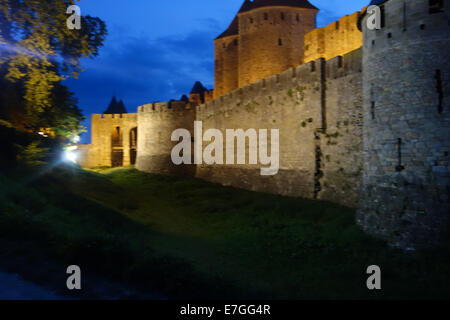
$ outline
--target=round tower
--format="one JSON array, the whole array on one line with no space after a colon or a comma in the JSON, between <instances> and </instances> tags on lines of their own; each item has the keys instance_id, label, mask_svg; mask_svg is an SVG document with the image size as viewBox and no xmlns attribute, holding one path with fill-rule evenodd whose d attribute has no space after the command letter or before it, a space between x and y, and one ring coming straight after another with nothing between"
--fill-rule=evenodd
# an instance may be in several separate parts
<instances>
[{"instance_id":1,"label":"round tower","mask_svg":"<svg viewBox=\"0 0 450 320\"><path fill-rule=\"evenodd\" d=\"M181 128L188 129L193 137L193 126L195 118L195 108L189 108L185 101L173 101L168 103L156 103L144 105L138 108L137 120L138 126L137 157L136 168L142 171L161 174L194 176L195 172L195 166L187 164L175 165L172 161L171 156L172 148L179 143L170 140L174 130Z\"/></svg>"},{"instance_id":2,"label":"round tower","mask_svg":"<svg viewBox=\"0 0 450 320\"><path fill-rule=\"evenodd\" d=\"M450 3L446 1L412 0L375 0L370 4L377 5L379 9L366 11L358 21L363 34L363 131L364 159L363 185L357 221L366 231L388 241L391 245L407 249L438 244L446 235L450 207L449 200L450 105L449 101L450 57L450 36L449 25ZM374 14L379 14L381 29L373 29Z\"/></svg>"},{"instance_id":3,"label":"round tower","mask_svg":"<svg viewBox=\"0 0 450 320\"><path fill-rule=\"evenodd\" d=\"M239 87L299 65L303 59L304 35L316 27L316 15L318 10L306 0L246 0L238 14L239 36Z\"/></svg>"},{"instance_id":4,"label":"round tower","mask_svg":"<svg viewBox=\"0 0 450 320\"><path fill-rule=\"evenodd\" d=\"M215 50L215 88L214 94L215 98L219 97L238 88L239 83L238 78L238 62L239 64L238 53L239 38L238 29L238 17L236 16L226 31L214 40Z\"/></svg>"}]
</instances>

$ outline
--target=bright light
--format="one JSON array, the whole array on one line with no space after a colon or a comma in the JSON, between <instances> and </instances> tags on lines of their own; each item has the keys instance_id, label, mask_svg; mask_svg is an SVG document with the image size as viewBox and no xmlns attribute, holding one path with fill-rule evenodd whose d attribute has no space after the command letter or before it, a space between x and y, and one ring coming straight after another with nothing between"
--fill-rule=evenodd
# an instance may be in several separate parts
<instances>
[{"instance_id":1,"label":"bright light","mask_svg":"<svg viewBox=\"0 0 450 320\"><path fill-rule=\"evenodd\" d=\"M38 132L39 135L44 136L44 132Z\"/></svg>"},{"instance_id":2,"label":"bright light","mask_svg":"<svg viewBox=\"0 0 450 320\"><path fill-rule=\"evenodd\" d=\"M77 150L78 147L76 146L70 146L66 147L67 152L68 151L72 151Z\"/></svg>"},{"instance_id":3,"label":"bright light","mask_svg":"<svg viewBox=\"0 0 450 320\"><path fill-rule=\"evenodd\" d=\"M73 142L76 143L78 143L80 141L80 137L78 136L74 136L73 138Z\"/></svg>"},{"instance_id":4,"label":"bright light","mask_svg":"<svg viewBox=\"0 0 450 320\"><path fill-rule=\"evenodd\" d=\"M77 158L77 154L75 152L67 150L67 151L64 152L64 159L67 161L71 162L76 163Z\"/></svg>"}]
</instances>

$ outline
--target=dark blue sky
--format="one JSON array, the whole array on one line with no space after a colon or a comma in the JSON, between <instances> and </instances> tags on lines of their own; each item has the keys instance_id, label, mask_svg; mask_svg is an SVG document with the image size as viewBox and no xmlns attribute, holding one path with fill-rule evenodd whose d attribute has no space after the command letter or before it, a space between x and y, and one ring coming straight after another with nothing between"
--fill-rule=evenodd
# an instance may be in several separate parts
<instances>
[{"instance_id":1,"label":"dark blue sky","mask_svg":"<svg viewBox=\"0 0 450 320\"><path fill-rule=\"evenodd\" d=\"M207 88L213 88L214 54L213 39L226 29L244 0L167 0L163 1L153 0L83 0L78 3L83 15L97 16L106 22L108 30L108 36L98 58L82 60L82 66L85 71L76 79L67 80L66 83L76 95L80 107L88 119L83 125L90 126L90 113L102 113L106 108L113 94L118 98L123 100L129 112L136 112L137 106L154 101L165 101L178 98L184 93L188 93L196 80L200 80ZM324 26L341 17L359 10L367 4L369 0L310 0L311 3L320 9L317 21L318 27ZM82 143L88 143L90 139L89 134L83 134Z\"/></svg>"}]
</instances>

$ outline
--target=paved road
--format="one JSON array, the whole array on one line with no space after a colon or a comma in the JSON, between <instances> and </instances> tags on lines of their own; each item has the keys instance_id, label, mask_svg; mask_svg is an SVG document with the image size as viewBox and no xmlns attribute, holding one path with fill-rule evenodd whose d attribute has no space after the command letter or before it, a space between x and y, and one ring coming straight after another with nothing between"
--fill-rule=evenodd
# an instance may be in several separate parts
<instances>
[{"instance_id":1,"label":"paved road","mask_svg":"<svg viewBox=\"0 0 450 320\"><path fill-rule=\"evenodd\" d=\"M54 299L61 299L52 292L27 281L23 280L19 275L0 272L0 300L23 299L27 300L34 299L32 300L41 299L45 300Z\"/></svg>"}]
</instances>

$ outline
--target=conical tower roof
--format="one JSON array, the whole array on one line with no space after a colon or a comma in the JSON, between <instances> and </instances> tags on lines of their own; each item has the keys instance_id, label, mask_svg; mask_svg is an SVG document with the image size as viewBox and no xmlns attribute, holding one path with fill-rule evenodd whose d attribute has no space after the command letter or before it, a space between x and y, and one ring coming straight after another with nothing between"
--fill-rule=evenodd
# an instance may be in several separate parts
<instances>
[{"instance_id":1,"label":"conical tower roof","mask_svg":"<svg viewBox=\"0 0 450 320\"><path fill-rule=\"evenodd\" d=\"M245 0L243 4L238 12L238 14L246 12L258 8L274 6L283 6L299 8L314 9L319 10L314 6L307 0L256 0L252 1L248 0ZM229 26L226 31L219 35L216 39L224 38L225 37L234 35L238 35L239 31L239 25L238 16L236 15L232 22Z\"/></svg>"},{"instance_id":2,"label":"conical tower roof","mask_svg":"<svg viewBox=\"0 0 450 320\"><path fill-rule=\"evenodd\" d=\"M314 6L307 0L255 0L252 2L248 1L250 4L245 5L245 7L241 8L240 13L248 11L259 8L265 7L278 6L282 6L298 8L312 9L319 10Z\"/></svg>"},{"instance_id":3,"label":"conical tower roof","mask_svg":"<svg viewBox=\"0 0 450 320\"><path fill-rule=\"evenodd\" d=\"M117 101L115 96L114 96L111 101L106 111L104 111L104 114L122 114L127 113L127 111L122 100L121 99L118 103Z\"/></svg>"}]
</instances>

